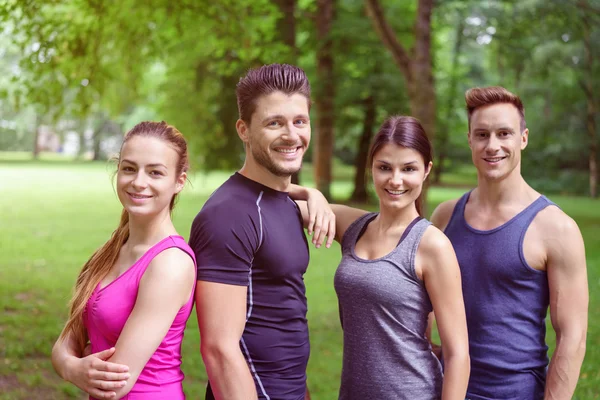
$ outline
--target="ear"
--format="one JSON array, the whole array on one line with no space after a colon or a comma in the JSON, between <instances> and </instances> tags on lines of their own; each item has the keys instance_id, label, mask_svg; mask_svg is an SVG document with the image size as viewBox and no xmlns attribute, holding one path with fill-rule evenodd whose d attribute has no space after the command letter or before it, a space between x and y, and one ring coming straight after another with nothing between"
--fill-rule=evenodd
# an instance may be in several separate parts
<instances>
[{"instance_id":1,"label":"ear","mask_svg":"<svg viewBox=\"0 0 600 400\"><path fill-rule=\"evenodd\" d=\"M528 141L528 136L529 132L528 129L525 129L521 134L521 150L523 150L527 147Z\"/></svg>"},{"instance_id":2,"label":"ear","mask_svg":"<svg viewBox=\"0 0 600 400\"><path fill-rule=\"evenodd\" d=\"M176 184L176 193L178 193L182 191L185 185L186 179L187 181L187 176L186 172L182 172L177 179Z\"/></svg>"},{"instance_id":3,"label":"ear","mask_svg":"<svg viewBox=\"0 0 600 400\"><path fill-rule=\"evenodd\" d=\"M432 170L433 165L434 164L430 161L428 165L426 167L425 175L423 179L423 181L425 181Z\"/></svg>"},{"instance_id":4,"label":"ear","mask_svg":"<svg viewBox=\"0 0 600 400\"><path fill-rule=\"evenodd\" d=\"M249 141L249 127L247 123L240 119L239 118L236 122L236 128L238 135L243 142L246 143Z\"/></svg>"}]
</instances>

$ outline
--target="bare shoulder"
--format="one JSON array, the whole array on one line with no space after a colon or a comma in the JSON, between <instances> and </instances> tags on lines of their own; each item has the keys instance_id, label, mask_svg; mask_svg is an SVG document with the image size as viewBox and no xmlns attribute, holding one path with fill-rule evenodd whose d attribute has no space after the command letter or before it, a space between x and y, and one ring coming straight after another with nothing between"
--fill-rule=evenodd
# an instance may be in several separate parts
<instances>
[{"instance_id":1,"label":"bare shoulder","mask_svg":"<svg viewBox=\"0 0 600 400\"><path fill-rule=\"evenodd\" d=\"M457 203L460 199L453 199L443 202L436 207L431 216L430 220L434 226L438 227L442 232L446 227L451 217Z\"/></svg>"},{"instance_id":2,"label":"bare shoulder","mask_svg":"<svg viewBox=\"0 0 600 400\"><path fill-rule=\"evenodd\" d=\"M576 222L562 210L556 206L548 206L539 212L533 220L533 224L535 224L544 240L551 240L555 238L559 238L563 240L569 237L564 235L572 235L581 236L579 228Z\"/></svg>"},{"instance_id":3,"label":"bare shoulder","mask_svg":"<svg viewBox=\"0 0 600 400\"><path fill-rule=\"evenodd\" d=\"M431 260L437 260L446 257L450 254L454 254L453 246L448 238L440 229L433 225L431 225L425 230L417 251L423 256Z\"/></svg>"},{"instance_id":4,"label":"bare shoulder","mask_svg":"<svg viewBox=\"0 0 600 400\"><path fill-rule=\"evenodd\" d=\"M164 250L154 257L154 259L149 264L146 275L150 274L153 278L160 279L179 280L186 281L194 278L195 267L192 258L184 250L175 247Z\"/></svg>"}]
</instances>

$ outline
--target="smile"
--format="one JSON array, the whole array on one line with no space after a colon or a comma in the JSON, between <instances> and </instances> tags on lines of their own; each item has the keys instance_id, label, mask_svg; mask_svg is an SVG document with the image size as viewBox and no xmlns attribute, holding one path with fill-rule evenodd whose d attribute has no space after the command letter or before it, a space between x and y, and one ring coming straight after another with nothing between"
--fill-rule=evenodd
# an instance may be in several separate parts
<instances>
[{"instance_id":1,"label":"smile","mask_svg":"<svg viewBox=\"0 0 600 400\"><path fill-rule=\"evenodd\" d=\"M395 195L402 195L408 192L408 190L392 190L386 189L384 190L390 194Z\"/></svg>"},{"instance_id":2,"label":"smile","mask_svg":"<svg viewBox=\"0 0 600 400\"><path fill-rule=\"evenodd\" d=\"M294 155L298 153L298 150L302 147L295 147L291 148L287 147L278 147L274 149L276 151L275 152L286 155Z\"/></svg>"},{"instance_id":3,"label":"smile","mask_svg":"<svg viewBox=\"0 0 600 400\"><path fill-rule=\"evenodd\" d=\"M492 157L484 158L485 161L491 163L496 163L501 161L502 160L506 158L506 156L502 156L504 157Z\"/></svg>"},{"instance_id":4,"label":"smile","mask_svg":"<svg viewBox=\"0 0 600 400\"><path fill-rule=\"evenodd\" d=\"M127 192L127 193L131 198L136 199L147 199L153 197L149 195L144 195L131 193Z\"/></svg>"}]
</instances>

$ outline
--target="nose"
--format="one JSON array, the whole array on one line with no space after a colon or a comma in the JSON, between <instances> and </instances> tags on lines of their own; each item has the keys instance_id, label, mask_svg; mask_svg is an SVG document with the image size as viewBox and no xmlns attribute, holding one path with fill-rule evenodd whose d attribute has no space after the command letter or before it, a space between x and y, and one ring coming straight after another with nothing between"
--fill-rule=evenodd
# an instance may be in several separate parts
<instances>
[{"instance_id":1,"label":"nose","mask_svg":"<svg viewBox=\"0 0 600 400\"><path fill-rule=\"evenodd\" d=\"M491 134L487 142L486 151L489 153L493 153L497 152L500 148L500 141L495 134Z\"/></svg>"},{"instance_id":2,"label":"nose","mask_svg":"<svg viewBox=\"0 0 600 400\"><path fill-rule=\"evenodd\" d=\"M136 175L132 182L132 186L137 190L139 190L143 189L148 186L147 185L147 177L144 171L140 170Z\"/></svg>"},{"instance_id":3,"label":"nose","mask_svg":"<svg viewBox=\"0 0 600 400\"><path fill-rule=\"evenodd\" d=\"M392 187L401 187L403 183L403 177L401 171L395 169L390 179L390 183Z\"/></svg>"},{"instance_id":4,"label":"nose","mask_svg":"<svg viewBox=\"0 0 600 400\"><path fill-rule=\"evenodd\" d=\"M299 140L299 135L297 131L297 129L294 125L293 122L288 123L290 124L285 125L284 131L282 137L285 140L291 143L297 143Z\"/></svg>"}]
</instances>

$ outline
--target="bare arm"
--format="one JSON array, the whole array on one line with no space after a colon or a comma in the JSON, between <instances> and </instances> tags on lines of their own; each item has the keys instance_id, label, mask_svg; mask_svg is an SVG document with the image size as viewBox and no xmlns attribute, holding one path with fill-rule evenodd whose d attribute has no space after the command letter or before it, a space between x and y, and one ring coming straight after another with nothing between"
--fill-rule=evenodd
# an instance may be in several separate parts
<instances>
[{"instance_id":1,"label":"bare arm","mask_svg":"<svg viewBox=\"0 0 600 400\"><path fill-rule=\"evenodd\" d=\"M115 391L117 400L127 395L136 382L141 372L166 335L180 309L190 299L195 281L194 264L191 258L180 249L172 248L163 251L152 260L141 280L135 305L115 345L115 353L109 360L118 363L128 365L131 377L125 386Z\"/></svg>"},{"instance_id":2,"label":"bare arm","mask_svg":"<svg viewBox=\"0 0 600 400\"><path fill-rule=\"evenodd\" d=\"M443 233L434 227L429 227L425 233L418 250L416 262L417 268L421 267L423 279L435 313L443 349L444 373L442 400L461 400L465 398L470 371L470 364L466 319L461 284L461 278L457 260L451 243Z\"/></svg>"},{"instance_id":3,"label":"bare arm","mask_svg":"<svg viewBox=\"0 0 600 400\"><path fill-rule=\"evenodd\" d=\"M201 338L201 352L207 371L212 390L216 399L240 400L257 399L256 387L245 359L240 349L240 342L246 322L246 305L247 287L203 281L198 281L196 291L196 308Z\"/></svg>"},{"instance_id":4,"label":"bare arm","mask_svg":"<svg viewBox=\"0 0 600 400\"><path fill-rule=\"evenodd\" d=\"M547 271L550 299L550 312L551 322L556 334L556 348L551 360L548 372L545 393L545 400L556 400L571 399L575 390L586 349L586 338L589 298L584 243L579 229L573 220L557 209L551 209L552 217L547 219L552 226L548 226L544 231L547 235L545 242L548 250Z\"/></svg>"},{"instance_id":5,"label":"bare arm","mask_svg":"<svg viewBox=\"0 0 600 400\"><path fill-rule=\"evenodd\" d=\"M447 226L450 220L458 199L446 201L437 206L431 216L430 220L434 226L443 232ZM441 359L442 355L442 350L440 345L433 343L431 334L435 320L435 316L432 311L428 319L428 325L426 335L432 347L432 350L437 357Z\"/></svg>"},{"instance_id":6,"label":"bare arm","mask_svg":"<svg viewBox=\"0 0 600 400\"><path fill-rule=\"evenodd\" d=\"M95 398L100 399L106 399L115 398L116 394L115 390L124 387L130 376L127 365L117 364L105 361L114 354L115 349L113 348L93 354L85 356L77 352L75 342L69 333L64 340L60 339L56 342L52 350L52 363L59 376Z\"/></svg>"},{"instance_id":7,"label":"bare arm","mask_svg":"<svg viewBox=\"0 0 600 400\"><path fill-rule=\"evenodd\" d=\"M334 240L336 225L335 221L336 217L332 210L330 205L324 195L316 189L308 188L293 184L289 188L289 196L296 201L301 210L303 221L303 225L309 235L313 235L312 242L318 249L322 244L327 236L326 248L329 248Z\"/></svg>"}]
</instances>

